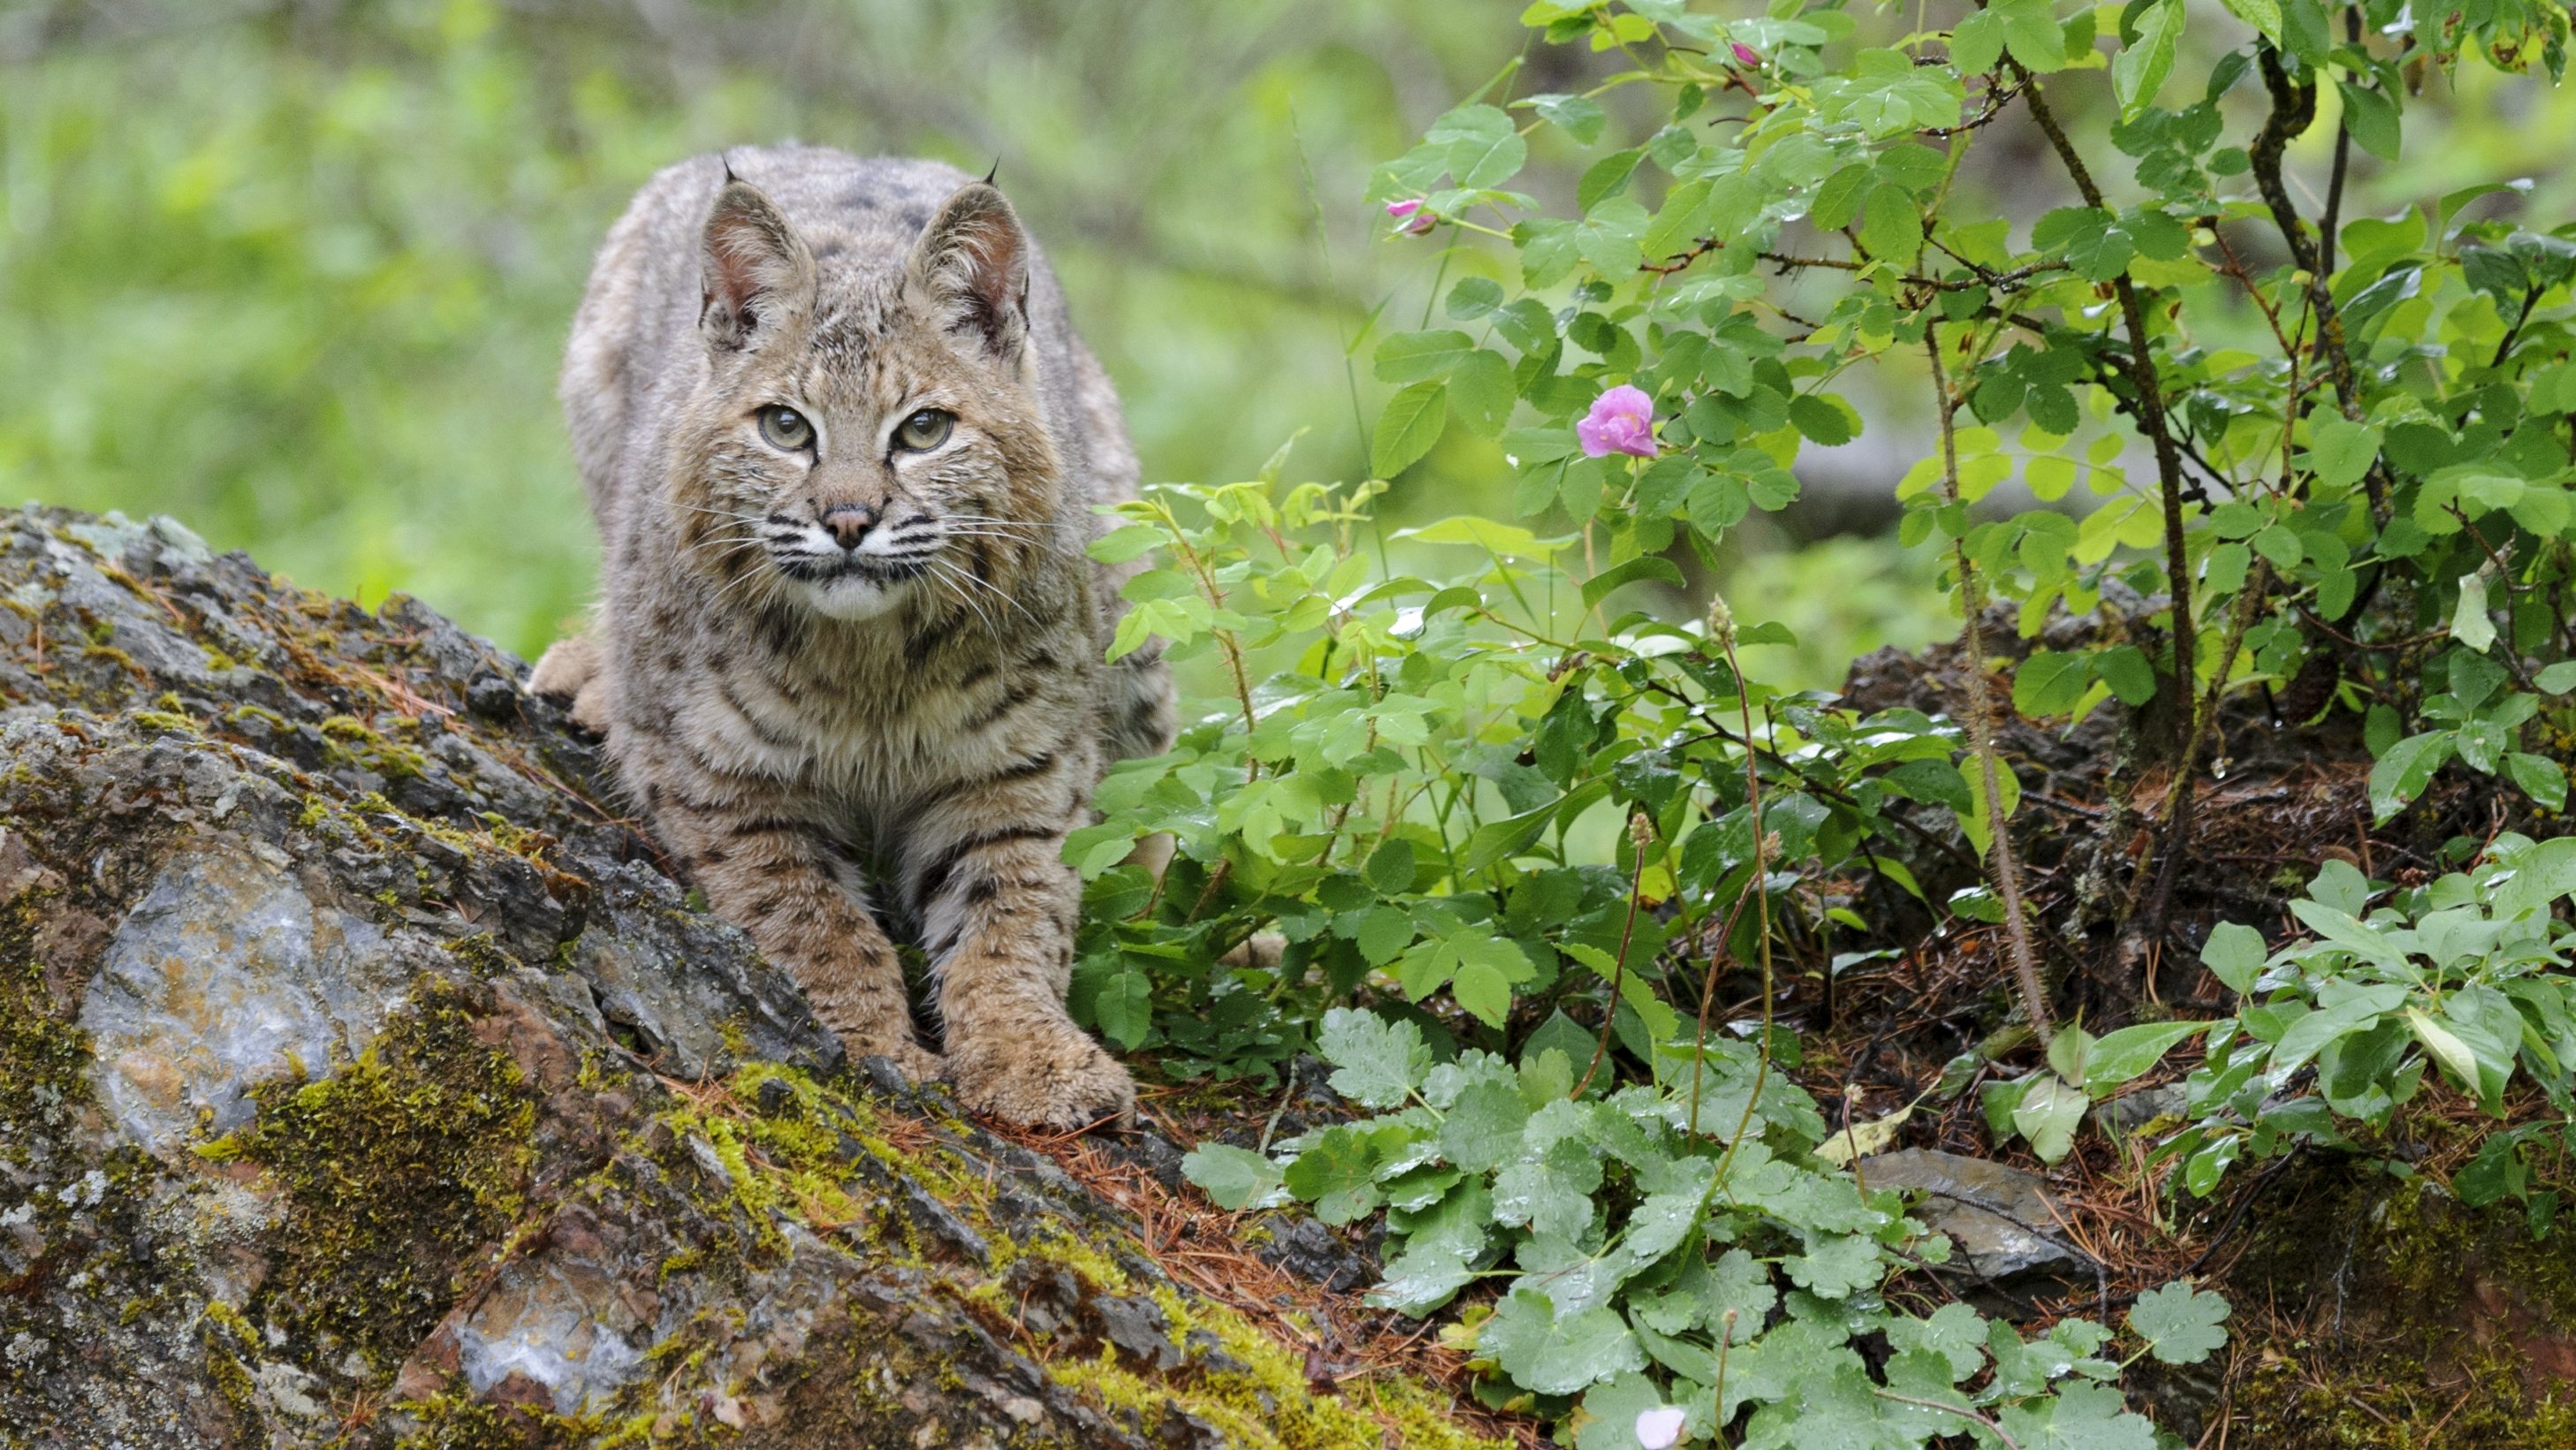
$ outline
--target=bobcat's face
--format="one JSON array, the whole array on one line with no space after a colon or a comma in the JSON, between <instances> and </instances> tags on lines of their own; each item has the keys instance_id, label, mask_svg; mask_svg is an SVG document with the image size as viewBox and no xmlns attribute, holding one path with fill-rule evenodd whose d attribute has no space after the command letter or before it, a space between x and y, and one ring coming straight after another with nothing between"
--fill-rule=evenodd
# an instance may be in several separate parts
<instances>
[{"instance_id":1,"label":"bobcat's face","mask_svg":"<svg viewBox=\"0 0 2576 1450\"><path fill-rule=\"evenodd\" d=\"M1006 587L1021 557L1040 544L1056 465L1051 443L1022 378L1026 245L1000 196L988 186L968 186L931 223L899 277L820 278L804 245L753 188L735 181L720 195L708 225L705 320L712 365L674 483L685 549L716 576L720 599L793 605L836 620L868 620L923 594L997 623L1012 603Z\"/></svg>"}]
</instances>

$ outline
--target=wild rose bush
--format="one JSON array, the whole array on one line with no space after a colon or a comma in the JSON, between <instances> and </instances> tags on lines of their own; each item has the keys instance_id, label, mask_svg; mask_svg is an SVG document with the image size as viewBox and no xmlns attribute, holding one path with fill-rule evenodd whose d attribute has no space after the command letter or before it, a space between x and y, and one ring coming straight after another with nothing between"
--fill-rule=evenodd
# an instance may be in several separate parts
<instances>
[{"instance_id":1,"label":"wild rose bush","mask_svg":"<svg viewBox=\"0 0 2576 1450\"><path fill-rule=\"evenodd\" d=\"M2257 972L2237 934L2211 940L2240 1016L2092 1034L2051 1014L2007 830L2020 793L1980 693L1960 720L1853 711L1744 677L1738 647L1781 634L1757 615L1674 622L1628 605L1751 517L1795 501L1800 452L1860 435L1846 377L1928 394L1933 444L1897 483L1904 545L1941 554L1972 657L1993 600L2030 636L2055 614L2102 617L2095 648L2029 651L2008 686L2022 716L2075 719L2116 700L2180 781L2120 898L2156 938L2225 698L2267 688L2286 719L2358 715L2374 750L2373 809L2393 818L2445 771L2561 808L2576 638L2569 621L2575 229L2522 219L2499 177L2384 217L2341 214L2347 169L2401 152L2415 79L2464 67L2563 70L2567 11L2511 0L2419 17L2393 1L2234 0L2207 67L2185 69L2183 0L2098 8L2004 0L1924 20L1783 0L1767 8L1536 1L1521 16L1540 41L1609 58L1585 92L1523 94L1511 69L1381 169L1367 201L1442 274L1435 317L1375 337L1373 471L1395 478L1454 432L1497 440L1516 520L1458 517L1397 534L1369 515L1382 484L1289 484L1286 450L1253 482L1151 489L1099 552L1155 562L1134 580L1120 653L1158 638L1227 682L1169 756L1116 771L1069 853L1092 883L1074 1004L1101 1031L1180 1074L1261 1077L1310 1049L1365 1118L1282 1141L1196 1152L1190 1174L1230 1207L1299 1198L1333 1223L1385 1214L1390 1305L1454 1313L1496 1400L1550 1416L1584 1450L1646 1444L2137 1447L2165 1442L2118 1390L2139 1358L2196 1363L2224 1345L2225 1303L2185 1284L2144 1293L2111 1323L2069 1317L2033 1339L1925 1287L1948 1251L1895 1194L1856 1183L1818 1105L1790 1080L1800 1042L1770 1019L1775 947L1866 929L1856 903L1926 894L1907 864L1943 824L1984 879L1920 909L2003 927L2013 992L2047 1060L1987 1099L1996 1134L2066 1153L2089 1102L2199 1036L2231 1079L2195 1086L2187 1191L2205 1193L2244 1144L2331 1139L2339 1115L2381 1112L2433 1072L2477 1075L2496 1022L2444 1021L2445 998L2344 980L2424 949L2443 911L2492 908L2493 861L2375 908L2376 884L2322 883L2337 926ZM2026 228L1950 205L1961 163L2003 123L2037 131L2061 202ZM1592 154L1568 215L1512 188L1535 144ZM2328 176L2291 186L2283 157L2330 94L2341 115ZM2253 1133L2322 1045L2333 1047L2338 1097ZM1712 1022L1715 982L1739 968L1762 974L1760 1022ZM2526 892L2496 939L2536 941L2559 896ZM1166 874L1121 863L1147 832L1178 843ZM2546 1013L2555 995L2495 990L2504 1015ZM2016 478L2039 507L1991 506Z\"/></svg>"}]
</instances>

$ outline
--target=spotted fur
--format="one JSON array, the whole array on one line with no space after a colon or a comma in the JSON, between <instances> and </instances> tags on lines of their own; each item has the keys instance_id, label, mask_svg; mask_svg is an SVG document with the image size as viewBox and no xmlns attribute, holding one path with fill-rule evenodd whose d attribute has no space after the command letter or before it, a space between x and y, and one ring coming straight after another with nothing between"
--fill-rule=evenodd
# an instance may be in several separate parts
<instances>
[{"instance_id":1,"label":"spotted fur","mask_svg":"<svg viewBox=\"0 0 2576 1450\"><path fill-rule=\"evenodd\" d=\"M1083 554L1101 524L1091 505L1132 496L1137 469L1113 389L1069 325L1054 278L1000 191L941 165L792 147L696 159L655 176L606 239L573 330L561 387L577 460L605 545L605 590L591 630L550 649L531 682L604 732L622 782L675 862L800 981L818 1013L857 1054L885 1054L914 1075L947 1074L969 1106L1019 1122L1071 1126L1133 1110L1130 1079L1065 1013L1080 884L1060 855L1108 761L1166 747L1173 717L1167 671L1148 653L1102 664L1121 577ZM918 1042L890 930L916 939L933 965L945 1060ZM922 452L897 448L892 430L923 407L955 415L946 440ZM789 406L812 422L814 445L789 451L764 438L759 412ZM869 521L855 546L834 535L826 517Z\"/></svg>"}]
</instances>

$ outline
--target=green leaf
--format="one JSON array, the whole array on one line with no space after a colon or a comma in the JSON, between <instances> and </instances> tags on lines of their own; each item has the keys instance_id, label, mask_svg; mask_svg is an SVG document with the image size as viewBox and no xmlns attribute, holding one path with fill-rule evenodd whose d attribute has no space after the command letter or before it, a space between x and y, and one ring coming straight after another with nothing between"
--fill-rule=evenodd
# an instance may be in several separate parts
<instances>
[{"instance_id":1,"label":"green leaf","mask_svg":"<svg viewBox=\"0 0 2576 1450\"><path fill-rule=\"evenodd\" d=\"M2119 645L2093 655L2093 670L2122 703L2133 708L2144 705L2154 698L2157 687L2154 669L2143 650L2133 645Z\"/></svg>"},{"instance_id":2,"label":"green leaf","mask_svg":"<svg viewBox=\"0 0 2576 1450\"><path fill-rule=\"evenodd\" d=\"M2007 46L2015 60L2034 73L2049 73L2065 68L2068 48L2064 29L2055 18L2050 0L1996 0L1993 9L2002 16Z\"/></svg>"},{"instance_id":3,"label":"green leaf","mask_svg":"<svg viewBox=\"0 0 2576 1450\"><path fill-rule=\"evenodd\" d=\"M1479 1355L1491 1358L1518 1385L1537 1394L1570 1395L1604 1379L1645 1367L1644 1352L1616 1310L1600 1305L1559 1319L1552 1300L1533 1289L1515 1289L1483 1325L1476 1344Z\"/></svg>"},{"instance_id":4,"label":"green leaf","mask_svg":"<svg viewBox=\"0 0 2576 1450\"><path fill-rule=\"evenodd\" d=\"M1446 427L1447 408L1445 383L1424 381L1401 390L1388 402L1372 440L1371 469L1379 478L1393 478L1428 453Z\"/></svg>"},{"instance_id":5,"label":"green leaf","mask_svg":"<svg viewBox=\"0 0 2576 1450\"><path fill-rule=\"evenodd\" d=\"M1453 1164L1469 1173L1488 1173L1517 1154L1531 1111L1514 1078L1480 1078L1465 1087L1449 1108L1440 1130L1441 1153Z\"/></svg>"},{"instance_id":6,"label":"green leaf","mask_svg":"<svg viewBox=\"0 0 2576 1450\"><path fill-rule=\"evenodd\" d=\"M1375 1139L1364 1131L1347 1125L1338 1125L1327 1130L1283 1172L1283 1186L1300 1200L1315 1204L1318 1217L1331 1224L1347 1223L1375 1208L1380 1200L1373 1177L1380 1158Z\"/></svg>"},{"instance_id":7,"label":"green leaf","mask_svg":"<svg viewBox=\"0 0 2576 1450\"><path fill-rule=\"evenodd\" d=\"M2277 0L2223 0L2229 11L2255 29L2258 33L2277 47L2282 39L2283 14Z\"/></svg>"},{"instance_id":8,"label":"green leaf","mask_svg":"<svg viewBox=\"0 0 2576 1450\"><path fill-rule=\"evenodd\" d=\"M1643 148L1632 148L1604 156L1592 164L1578 181L1577 208L1588 212L1601 202L1622 192L1645 154Z\"/></svg>"},{"instance_id":9,"label":"green leaf","mask_svg":"<svg viewBox=\"0 0 2576 1450\"><path fill-rule=\"evenodd\" d=\"M2221 982L2239 994L2248 992L2267 959L2264 937L2260 931L2242 924L2227 922L2213 927L2199 958Z\"/></svg>"},{"instance_id":10,"label":"green leaf","mask_svg":"<svg viewBox=\"0 0 2576 1450\"><path fill-rule=\"evenodd\" d=\"M1242 1148L1218 1143L1204 1143L1183 1157L1182 1174L1221 1208L1233 1213L1258 1205L1282 1184L1282 1170L1266 1156Z\"/></svg>"},{"instance_id":11,"label":"green leaf","mask_svg":"<svg viewBox=\"0 0 2576 1450\"><path fill-rule=\"evenodd\" d=\"M2366 475L2383 442L2380 427L2337 417L2312 425L2308 443L2307 463L2321 482L2338 487L2350 487Z\"/></svg>"},{"instance_id":12,"label":"green leaf","mask_svg":"<svg viewBox=\"0 0 2576 1450\"><path fill-rule=\"evenodd\" d=\"M2427 1051L2450 1075L2456 1082L2472 1092L2478 1092L2481 1082L2481 1074L2477 1055L2470 1046L2448 1027L2418 1008L2409 1008L2405 1015L2410 1029Z\"/></svg>"},{"instance_id":13,"label":"green leaf","mask_svg":"<svg viewBox=\"0 0 2576 1450\"><path fill-rule=\"evenodd\" d=\"M2219 1294L2200 1291L2185 1283L2177 1282L2141 1294L2127 1316L2130 1329L2147 1342L2158 1362L2180 1365L2201 1363L2226 1344L2228 1336L2223 1326L2231 1311L2227 1300Z\"/></svg>"},{"instance_id":14,"label":"green leaf","mask_svg":"<svg viewBox=\"0 0 2576 1450\"><path fill-rule=\"evenodd\" d=\"M2447 730L2422 733L2399 741L2377 760L2369 776L2368 789L2376 823L2385 823L2419 795L2441 765L2447 762L2455 750L2455 733Z\"/></svg>"},{"instance_id":15,"label":"green leaf","mask_svg":"<svg viewBox=\"0 0 2576 1450\"><path fill-rule=\"evenodd\" d=\"M2094 207L2069 207L2048 212L2033 225L2032 245L2042 251L2062 253L2070 266L2089 280L2107 282L2124 272L2137 253L2134 238L2105 210ZM2178 5L2178 0L2159 0L2159 6Z\"/></svg>"},{"instance_id":16,"label":"green leaf","mask_svg":"<svg viewBox=\"0 0 2576 1450\"><path fill-rule=\"evenodd\" d=\"M1537 114L1563 131L1578 145L1588 146L1598 139L1606 119L1603 109L1587 96L1551 93L1530 97L1527 102Z\"/></svg>"},{"instance_id":17,"label":"green leaf","mask_svg":"<svg viewBox=\"0 0 2576 1450\"><path fill-rule=\"evenodd\" d=\"M2028 1084L2011 1113L2011 1123L2031 1144L2033 1152L2045 1162L2054 1163L2064 1159L2072 1149L2072 1138L2089 1104L2084 1091L2064 1081L2054 1071L2037 1074Z\"/></svg>"},{"instance_id":18,"label":"green leaf","mask_svg":"<svg viewBox=\"0 0 2576 1450\"><path fill-rule=\"evenodd\" d=\"M1383 966L1404 952L1413 943L1416 933L1413 915L1399 906L1382 905L1371 909L1363 916L1353 938L1365 961L1372 966Z\"/></svg>"},{"instance_id":19,"label":"green leaf","mask_svg":"<svg viewBox=\"0 0 2576 1450\"><path fill-rule=\"evenodd\" d=\"M2550 694L2565 694L2576 690L2576 660L2556 662L2540 670L2535 677L2535 683L2541 691Z\"/></svg>"},{"instance_id":20,"label":"green leaf","mask_svg":"<svg viewBox=\"0 0 2576 1450\"><path fill-rule=\"evenodd\" d=\"M1450 318L1465 321L1483 318L1503 306L1504 294L1500 285L1491 279L1482 277L1469 277L1461 280L1452 287L1443 308Z\"/></svg>"},{"instance_id":21,"label":"green leaf","mask_svg":"<svg viewBox=\"0 0 2576 1450\"><path fill-rule=\"evenodd\" d=\"M1686 580L1677 564L1660 555L1644 555L1621 563L1587 580L1582 587L1582 598L1585 609L1593 608L1618 588L1643 580L1654 580L1678 588L1685 587Z\"/></svg>"},{"instance_id":22,"label":"green leaf","mask_svg":"<svg viewBox=\"0 0 2576 1450\"><path fill-rule=\"evenodd\" d=\"M1400 838L1386 840L1372 852L1365 865L1363 873L1371 885L1383 893L1391 895L1411 890L1418 872L1416 851L1413 842Z\"/></svg>"},{"instance_id":23,"label":"green leaf","mask_svg":"<svg viewBox=\"0 0 2576 1450\"><path fill-rule=\"evenodd\" d=\"M2173 1046L2207 1028L2208 1022L2193 1021L2142 1024L2114 1031L2094 1041L2086 1052L2084 1088L2094 1098L2108 1097L2112 1090L2151 1070Z\"/></svg>"},{"instance_id":24,"label":"green leaf","mask_svg":"<svg viewBox=\"0 0 2576 1450\"><path fill-rule=\"evenodd\" d=\"M1999 7L1974 11L1962 18L1952 34L1949 46L1949 59L1962 75L1974 75L1992 71L2000 59L2006 43L2005 17Z\"/></svg>"},{"instance_id":25,"label":"green leaf","mask_svg":"<svg viewBox=\"0 0 2576 1450\"><path fill-rule=\"evenodd\" d=\"M2483 654L2494 644L2497 632L2489 608L2485 582L2482 574L2472 573L2458 577L2458 599L2450 624L2451 635L2458 643Z\"/></svg>"},{"instance_id":26,"label":"green leaf","mask_svg":"<svg viewBox=\"0 0 2576 1450\"><path fill-rule=\"evenodd\" d=\"M1526 160L1527 147L1507 113L1484 103L1459 107L1440 118L1426 134L1426 143L1443 148L1448 169L1460 187L1473 189L1494 188L1517 173Z\"/></svg>"},{"instance_id":27,"label":"green leaf","mask_svg":"<svg viewBox=\"0 0 2576 1450\"><path fill-rule=\"evenodd\" d=\"M1860 243L1871 256L1901 266L1910 266L1916 254L1922 250L1924 238L1920 214L1910 193L1900 186L1884 182L1869 191L1859 232Z\"/></svg>"},{"instance_id":28,"label":"green leaf","mask_svg":"<svg viewBox=\"0 0 2576 1450\"><path fill-rule=\"evenodd\" d=\"M1500 353L1484 348L1467 353L1450 372L1447 382L1450 403L1460 420L1476 433L1489 438L1501 433L1519 399L1510 365Z\"/></svg>"},{"instance_id":29,"label":"green leaf","mask_svg":"<svg viewBox=\"0 0 2576 1450\"><path fill-rule=\"evenodd\" d=\"M2039 718L2068 714L2082 696L2088 674L2088 656L2040 649L2034 651L2015 670L2013 693L2013 708L2024 717Z\"/></svg>"},{"instance_id":30,"label":"green leaf","mask_svg":"<svg viewBox=\"0 0 2576 1450\"><path fill-rule=\"evenodd\" d=\"M1788 410L1791 423L1809 440L1828 447L1849 443L1856 435L1855 416L1838 404L1839 400L1823 395L1803 394L1791 400Z\"/></svg>"},{"instance_id":31,"label":"green leaf","mask_svg":"<svg viewBox=\"0 0 2576 1450\"><path fill-rule=\"evenodd\" d=\"M2385 162L2399 159L2401 141L2401 123L2397 108L2388 96L2375 88L2361 87L2346 81L2339 84L2338 89L2343 101L2342 127L2367 151Z\"/></svg>"},{"instance_id":32,"label":"green leaf","mask_svg":"<svg viewBox=\"0 0 2576 1450\"><path fill-rule=\"evenodd\" d=\"M2559 762L2537 754L2514 752L2504 756L2504 766L2507 774L2533 801L2554 811L2563 809L2567 801L2568 789L2566 772Z\"/></svg>"},{"instance_id":33,"label":"green leaf","mask_svg":"<svg viewBox=\"0 0 2576 1450\"><path fill-rule=\"evenodd\" d=\"M2080 1381L2067 1383L2054 1394L2004 1408L1997 1419L2021 1450L2157 1450L2155 1427L2143 1417L2127 1411L2119 1389Z\"/></svg>"},{"instance_id":34,"label":"green leaf","mask_svg":"<svg viewBox=\"0 0 2576 1450\"><path fill-rule=\"evenodd\" d=\"M1466 333L1451 329L1392 334L1381 341L1375 353L1375 374L1380 380L1392 383L1412 383L1445 375L1475 351L1473 341Z\"/></svg>"},{"instance_id":35,"label":"green leaf","mask_svg":"<svg viewBox=\"0 0 2576 1450\"><path fill-rule=\"evenodd\" d=\"M1421 1084L1431 1065L1431 1055L1418 1026L1410 1021L1393 1021L1362 1009L1334 1008L1325 1014L1318 1042L1318 1052L1335 1070L1328 1080L1335 1091L1360 1106L1382 1110L1401 1107Z\"/></svg>"},{"instance_id":36,"label":"green leaf","mask_svg":"<svg viewBox=\"0 0 2576 1450\"><path fill-rule=\"evenodd\" d=\"M2138 112L2151 103L2173 68L2178 44L2187 22L2183 0L2156 0L2137 16L2135 40L2126 45L2112 61L2112 83L2125 120L2134 119Z\"/></svg>"}]
</instances>

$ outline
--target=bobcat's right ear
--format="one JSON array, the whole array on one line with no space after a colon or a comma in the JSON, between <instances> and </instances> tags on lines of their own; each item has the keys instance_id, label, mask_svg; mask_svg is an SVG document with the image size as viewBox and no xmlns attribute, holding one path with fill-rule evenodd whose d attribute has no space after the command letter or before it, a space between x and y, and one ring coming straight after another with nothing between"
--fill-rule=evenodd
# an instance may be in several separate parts
<instances>
[{"instance_id":1,"label":"bobcat's right ear","mask_svg":"<svg viewBox=\"0 0 2576 1450\"><path fill-rule=\"evenodd\" d=\"M746 351L775 334L780 325L809 306L815 290L815 265L808 249L773 203L752 184L734 178L729 178L717 196L705 224L702 253L703 279L701 326L712 348L722 351Z\"/></svg>"}]
</instances>

